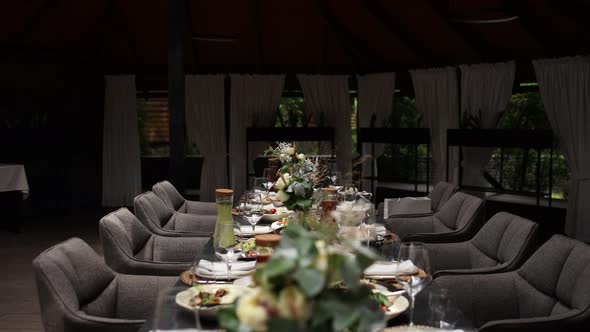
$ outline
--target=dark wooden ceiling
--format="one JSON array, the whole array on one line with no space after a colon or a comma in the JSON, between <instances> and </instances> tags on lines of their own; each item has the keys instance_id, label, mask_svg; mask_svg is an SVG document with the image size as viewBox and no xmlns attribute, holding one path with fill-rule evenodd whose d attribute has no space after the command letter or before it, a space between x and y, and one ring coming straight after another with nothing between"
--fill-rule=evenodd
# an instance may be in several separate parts
<instances>
[{"instance_id":1,"label":"dark wooden ceiling","mask_svg":"<svg viewBox=\"0 0 590 332\"><path fill-rule=\"evenodd\" d=\"M186 0L187 14L185 36L185 67L188 72L340 72L345 73L395 70L470 63L512 60L527 63L536 58L590 53L589 0L351 0ZM94 65L113 71L133 71L139 68L165 67L167 63L168 33L167 0L29 0L4 2L0 22L0 44L5 53L33 61L45 58L64 62ZM495 19L518 16L516 20L491 24L478 24L458 22L462 19ZM231 41L192 40L194 34L202 37L229 36Z\"/></svg>"}]
</instances>

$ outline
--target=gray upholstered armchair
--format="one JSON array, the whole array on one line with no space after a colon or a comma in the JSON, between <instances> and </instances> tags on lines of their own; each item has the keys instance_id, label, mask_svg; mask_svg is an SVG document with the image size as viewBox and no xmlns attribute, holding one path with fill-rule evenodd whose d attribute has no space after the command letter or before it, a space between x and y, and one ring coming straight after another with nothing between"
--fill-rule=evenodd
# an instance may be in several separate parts
<instances>
[{"instance_id":1,"label":"gray upholstered armchair","mask_svg":"<svg viewBox=\"0 0 590 332\"><path fill-rule=\"evenodd\" d=\"M140 221L126 208L122 208L107 215L100 220L99 227L104 256L106 264L114 270L120 273L154 275L166 275L177 276L186 269L209 240L209 237L167 237L150 233Z\"/></svg>"},{"instance_id":2,"label":"gray upholstered armchair","mask_svg":"<svg viewBox=\"0 0 590 332\"><path fill-rule=\"evenodd\" d=\"M384 220L385 225L388 230L402 237L402 241L419 241L429 243L436 243L459 242L469 240L479 231L485 220L484 201L474 196L461 192L456 192L442 207L438 212L431 216L409 217L396 217L388 218Z\"/></svg>"},{"instance_id":3,"label":"gray upholstered armchair","mask_svg":"<svg viewBox=\"0 0 590 332\"><path fill-rule=\"evenodd\" d=\"M426 213L406 215L403 215L403 217L417 216L425 216L432 215L438 211L450 198L455 193L460 189L453 184L446 182L442 181L437 183L433 189L426 197L431 198L431 206L432 212ZM380 217L383 216L384 210L384 206L381 202L378 207ZM402 217L401 215L397 217Z\"/></svg>"},{"instance_id":4,"label":"gray upholstered armchair","mask_svg":"<svg viewBox=\"0 0 590 332\"><path fill-rule=\"evenodd\" d=\"M177 237L184 236L201 236L212 235L215 228L216 216L212 215L195 215L180 213L170 208L157 196L153 192L149 191L134 198L134 210L136 216L150 232L160 235Z\"/></svg>"},{"instance_id":5,"label":"gray upholstered armchair","mask_svg":"<svg viewBox=\"0 0 590 332\"><path fill-rule=\"evenodd\" d=\"M529 220L504 212L499 212L492 217L471 240L457 243L435 243L427 244L431 265L432 272L435 278L444 275L476 274L505 272L514 270L522 264L534 250L538 225Z\"/></svg>"},{"instance_id":6,"label":"gray upholstered armchair","mask_svg":"<svg viewBox=\"0 0 590 332\"><path fill-rule=\"evenodd\" d=\"M516 271L494 274L484 274L453 276L442 276L434 280L433 284L439 287L448 289L450 296L457 304L466 316L474 319L473 323L483 331L513 331L518 330L541 331L590 331L590 266L590 246L561 235L555 235L543 245Z\"/></svg>"},{"instance_id":7,"label":"gray upholstered armchair","mask_svg":"<svg viewBox=\"0 0 590 332\"><path fill-rule=\"evenodd\" d=\"M204 215L216 215L216 207L214 202L204 202L188 200L185 199L169 181L161 181L152 186L152 190L167 206L178 212L182 213Z\"/></svg>"},{"instance_id":8,"label":"gray upholstered armchair","mask_svg":"<svg viewBox=\"0 0 590 332\"><path fill-rule=\"evenodd\" d=\"M125 332L137 331L152 313L159 291L172 286L177 282L178 277L134 276L114 273L86 243L77 238L72 238L41 253L33 262L43 323L46 332L100 332L104 331Z\"/></svg>"}]
</instances>

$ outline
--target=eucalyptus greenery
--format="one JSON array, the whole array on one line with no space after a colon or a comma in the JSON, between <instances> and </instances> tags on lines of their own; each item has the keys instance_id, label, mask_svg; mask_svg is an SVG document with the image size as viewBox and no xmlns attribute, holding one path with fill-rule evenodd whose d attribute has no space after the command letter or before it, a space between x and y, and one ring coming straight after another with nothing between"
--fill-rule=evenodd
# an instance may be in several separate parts
<instances>
[{"instance_id":1,"label":"eucalyptus greenery","mask_svg":"<svg viewBox=\"0 0 590 332\"><path fill-rule=\"evenodd\" d=\"M257 289L253 298L240 297L234 306L219 311L218 318L222 327L229 331L356 331L365 332L380 330L385 325L384 316L377 302L373 299L371 290L360 282L362 271L378 258L371 250L354 243L343 244L348 250L336 249L332 246L335 228L312 231L295 222L286 227L280 244L269 261L256 269L254 278ZM344 283L345 288L332 286Z\"/></svg>"}]
</instances>

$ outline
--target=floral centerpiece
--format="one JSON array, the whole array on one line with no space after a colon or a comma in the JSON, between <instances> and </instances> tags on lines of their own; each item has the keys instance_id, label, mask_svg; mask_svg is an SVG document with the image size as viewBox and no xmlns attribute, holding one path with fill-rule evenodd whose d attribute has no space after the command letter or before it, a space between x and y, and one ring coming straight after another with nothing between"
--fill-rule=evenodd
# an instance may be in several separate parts
<instances>
[{"instance_id":1,"label":"floral centerpiece","mask_svg":"<svg viewBox=\"0 0 590 332\"><path fill-rule=\"evenodd\" d=\"M277 172L278 177L273 187L277 190L277 199L283 202L284 205L291 210L304 211L309 209L312 204L312 196L314 192L314 188L323 180L321 168L317 159L313 160L301 153L297 153L295 147L289 143L281 142L274 148L270 147L264 154L270 156L277 157L282 165Z\"/></svg>"},{"instance_id":2,"label":"floral centerpiece","mask_svg":"<svg viewBox=\"0 0 590 332\"><path fill-rule=\"evenodd\" d=\"M253 277L256 286L253 292L243 296L231 307L219 310L218 319L222 327L229 331L371 331L380 330L385 324L384 315L372 292L367 285L360 282L362 271L376 259L375 253L365 248L349 243L348 250L336 249L331 242L332 237L317 231L309 231L297 223L290 223L285 230L280 244L269 261L258 267Z\"/></svg>"}]
</instances>

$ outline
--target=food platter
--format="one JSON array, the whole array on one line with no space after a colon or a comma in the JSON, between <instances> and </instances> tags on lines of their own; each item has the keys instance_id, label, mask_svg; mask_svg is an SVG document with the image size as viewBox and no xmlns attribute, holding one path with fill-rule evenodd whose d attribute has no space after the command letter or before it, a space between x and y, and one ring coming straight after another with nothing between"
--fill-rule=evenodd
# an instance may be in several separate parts
<instances>
[{"instance_id":1,"label":"food platter","mask_svg":"<svg viewBox=\"0 0 590 332\"><path fill-rule=\"evenodd\" d=\"M225 284L208 284L191 287L178 293L175 298L176 304L186 310L193 312L194 310L198 310L201 317L208 318L214 318L217 312L220 308L229 306L239 297L247 293L253 291L249 288L237 285ZM202 300L207 298L209 302ZM201 302L201 304L196 303Z\"/></svg>"}]
</instances>

